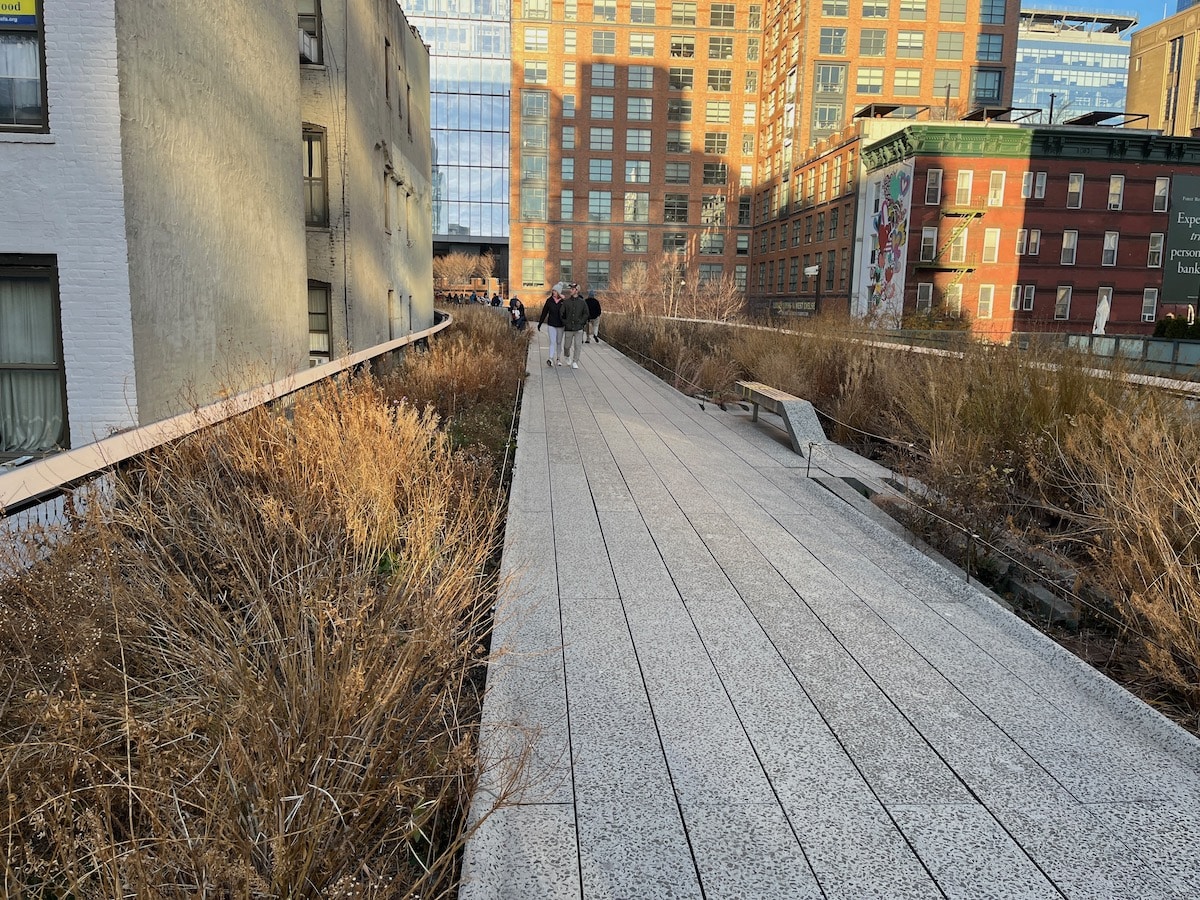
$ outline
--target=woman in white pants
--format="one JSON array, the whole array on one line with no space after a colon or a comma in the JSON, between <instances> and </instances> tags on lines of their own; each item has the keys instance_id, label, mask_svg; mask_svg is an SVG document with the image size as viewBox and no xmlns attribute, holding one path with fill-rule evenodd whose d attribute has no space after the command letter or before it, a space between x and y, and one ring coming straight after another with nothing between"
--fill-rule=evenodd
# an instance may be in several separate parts
<instances>
[{"instance_id":1,"label":"woman in white pants","mask_svg":"<svg viewBox=\"0 0 1200 900\"><path fill-rule=\"evenodd\" d=\"M563 339L564 330L561 312L563 298L562 293L564 287L563 283L559 282L553 286L551 294L542 307L537 326L540 332L543 324L547 324L549 331L549 350L546 366L562 365Z\"/></svg>"}]
</instances>

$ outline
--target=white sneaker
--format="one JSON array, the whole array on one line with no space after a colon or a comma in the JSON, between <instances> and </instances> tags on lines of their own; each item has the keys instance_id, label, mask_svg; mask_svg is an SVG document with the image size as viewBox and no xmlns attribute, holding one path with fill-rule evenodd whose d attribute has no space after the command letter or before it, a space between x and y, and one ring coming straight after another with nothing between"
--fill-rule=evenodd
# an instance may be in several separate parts
<instances>
[{"instance_id":1,"label":"white sneaker","mask_svg":"<svg viewBox=\"0 0 1200 900\"><path fill-rule=\"evenodd\" d=\"M556 365L558 366L562 366L563 364L561 359L560 359L556 361Z\"/></svg>"},{"instance_id":2,"label":"white sneaker","mask_svg":"<svg viewBox=\"0 0 1200 900\"><path fill-rule=\"evenodd\" d=\"M580 367L579 366L577 362L573 362L570 366L574 369L578 369Z\"/></svg>"}]
</instances>

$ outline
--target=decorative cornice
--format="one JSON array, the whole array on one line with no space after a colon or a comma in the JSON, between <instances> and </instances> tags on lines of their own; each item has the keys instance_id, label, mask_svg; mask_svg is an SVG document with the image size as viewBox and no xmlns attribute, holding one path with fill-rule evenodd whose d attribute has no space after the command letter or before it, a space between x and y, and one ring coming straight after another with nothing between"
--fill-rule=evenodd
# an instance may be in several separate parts
<instances>
[{"instance_id":1,"label":"decorative cornice","mask_svg":"<svg viewBox=\"0 0 1200 900\"><path fill-rule=\"evenodd\" d=\"M1131 129L1059 126L1055 127L990 127L939 123L912 125L864 147L861 159L869 172L913 157L927 155L984 158L1109 160L1121 160L1133 163L1164 163L1200 165L1200 139L1172 137Z\"/></svg>"}]
</instances>

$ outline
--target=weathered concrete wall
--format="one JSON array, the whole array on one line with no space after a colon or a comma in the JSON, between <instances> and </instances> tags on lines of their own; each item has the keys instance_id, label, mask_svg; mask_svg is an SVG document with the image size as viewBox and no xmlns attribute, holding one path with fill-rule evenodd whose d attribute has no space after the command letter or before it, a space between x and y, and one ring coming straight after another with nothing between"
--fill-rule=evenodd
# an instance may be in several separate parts
<instances>
[{"instance_id":1,"label":"weathered concrete wall","mask_svg":"<svg viewBox=\"0 0 1200 900\"><path fill-rule=\"evenodd\" d=\"M62 326L71 444L77 446L134 424L139 400L134 379L134 347L130 308L121 157L117 53L113 3L94 0L61 0L43 4L50 131L46 134L0 133L0 254L55 254L58 262Z\"/></svg>"},{"instance_id":2,"label":"weathered concrete wall","mask_svg":"<svg viewBox=\"0 0 1200 900\"><path fill-rule=\"evenodd\" d=\"M432 194L428 51L392 0L345 0L345 4L324 3L324 66L302 66L302 122L326 129L330 214L329 228L308 227L308 278L331 284L331 333L335 356L367 347L433 324L432 233ZM385 88L384 72L391 81Z\"/></svg>"},{"instance_id":3,"label":"weathered concrete wall","mask_svg":"<svg viewBox=\"0 0 1200 900\"><path fill-rule=\"evenodd\" d=\"M268 0L215 4L193 0L117 0L117 37L129 268L140 419L150 422L212 398L223 389L239 389L277 378L307 365L307 301L300 151L300 115L296 10L292 4Z\"/></svg>"}]
</instances>

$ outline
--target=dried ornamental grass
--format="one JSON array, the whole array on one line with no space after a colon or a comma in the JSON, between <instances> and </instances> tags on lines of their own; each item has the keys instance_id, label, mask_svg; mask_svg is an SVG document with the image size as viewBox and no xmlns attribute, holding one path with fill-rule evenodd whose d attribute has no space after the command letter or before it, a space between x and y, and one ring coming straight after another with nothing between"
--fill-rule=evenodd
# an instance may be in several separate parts
<instances>
[{"instance_id":1,"label":"dried ornamental grass","mask_svg":"<svg viewBox=\"0 0 1200 900\"><path fill-rule=\"evenodd\" d=\"M496 541L497 513L478 499L482 475L455 456L429 417L385 403L373 383L359 382L322 390L298 401L290 416L261 410L152 455L120 478L111 506L94 505L74 536L26 576L0 584L0 651L6 653L4 699L0 711L0 767L5 795L0 861L5 896L142 897L179 896L364 897L437 896L449 890L459 823L475 772L472 714L489 593L482 572Z\"/></svg>"}]
</instances>

